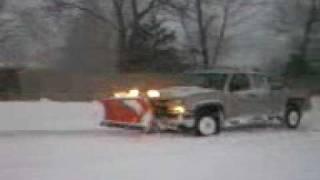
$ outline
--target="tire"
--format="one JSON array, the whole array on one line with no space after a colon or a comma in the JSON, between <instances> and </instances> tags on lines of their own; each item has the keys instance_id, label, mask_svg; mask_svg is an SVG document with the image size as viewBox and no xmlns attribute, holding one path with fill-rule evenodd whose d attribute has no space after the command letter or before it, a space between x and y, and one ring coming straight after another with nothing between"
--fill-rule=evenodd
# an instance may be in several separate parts
<instances>
[{"instance_id":1,"label":"tire","mask_svg":"<svg viewBox=\"0 0 320 180\"><path fill-rule=\"evenodd\" d=\"M290 129L296 129L300 126L302 115L302 114L299 108L295 107L288 107L285 114L284 120L284 124Z\"/></svg>"},{"instance_id":2,"label":"tire","mask_svg":"<svg viewBox=\"0 0 320 180\"><path fill-rule=\"evenodd\" d=\"M196 135L201 136L206 136L215 135L220 133L220 122L218 118L217 118L213 115L201 115L197 118L195 130L196 130Z\"/></svg>"}]
</instances>

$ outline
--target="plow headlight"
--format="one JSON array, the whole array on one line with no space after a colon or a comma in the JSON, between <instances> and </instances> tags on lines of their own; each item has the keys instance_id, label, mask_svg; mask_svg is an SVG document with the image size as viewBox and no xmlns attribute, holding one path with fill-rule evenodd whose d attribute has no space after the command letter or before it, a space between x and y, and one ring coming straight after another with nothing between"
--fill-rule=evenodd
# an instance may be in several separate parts
<instances>
[{"instance_id":1,"label":"plow headlight","mask_svg":"<svg viewBox=\"0 0 320 180\"><path fill-rule=\"evenodd\" d=\"M132 89L127 92L118 92L114 93L114 97L117 98L136 98L140 96L140 91L137 89Z\"/></svg>"},{"instance_id":2,"label":"plow headlight","mask_svg":"<svg viewBox=\"0 0 320 180\"><path fill-rule=\"evenodd\" d=\"M127 92L116 92L116 94L115 92L113 96L116 98L123 98L127 97Z\"/></svg>"},{"instance_id":3,"label":"plow headlight","mask_svg":"<svg viewBox=\"0 0 320 180\"><path fill-rule=\"evenodd\" d=\"M147 91L147 96L150 98L159 98L160 96L160 92L157 90L151 90Z\"/></svg>"},{"instance_id":4,"label":"plow headlight","mask_svg":"<svg viewBox=\"0 0 320 180\"><path fill-rule=\"evenodd\" d=\"M140 93L141 92L137 89L131 89L130 91L129 89L128 97L132 98L139 97Z\"/></svg>"}]
</instances>

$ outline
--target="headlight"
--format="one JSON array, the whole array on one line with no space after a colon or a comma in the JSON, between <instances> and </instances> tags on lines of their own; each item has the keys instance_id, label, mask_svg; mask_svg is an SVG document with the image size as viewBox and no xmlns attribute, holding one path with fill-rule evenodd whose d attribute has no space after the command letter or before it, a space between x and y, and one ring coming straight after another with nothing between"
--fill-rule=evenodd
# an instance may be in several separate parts
<instances>
[{"instance_id":1,"label":"headlight","mask_svg":"<svg viewBox=\"0 0 320 180\"><path fill-rule=\"evenodd\" d=\"M183 114L187 111L186 110L184 106L177 106L173 107L172 111L173 109L173 113L178 114Z\"/></svg>"},{"instance_id":2,"label":"headlight","mask_svg":"<svg viewBox=\"0 0 320 180\"><path fill-rule=\"evenodd\" d=\"M184 105L183 100L177 99L179 100L173 100L168 102L167 105L169 109L170 112L174 114L184 114L186 111L186 109Z\"/></svg>"},{"instance_id":3,"label":"headlight","mask_svg":"<svg viewBox=\"0 0 320 180\"><path fill-rule=\"evenodd\" d=\"M156 90L151 90L147 91L147 96L150 98L159 98L160 96L160 92Z\"/></svg>"}]
</instances>

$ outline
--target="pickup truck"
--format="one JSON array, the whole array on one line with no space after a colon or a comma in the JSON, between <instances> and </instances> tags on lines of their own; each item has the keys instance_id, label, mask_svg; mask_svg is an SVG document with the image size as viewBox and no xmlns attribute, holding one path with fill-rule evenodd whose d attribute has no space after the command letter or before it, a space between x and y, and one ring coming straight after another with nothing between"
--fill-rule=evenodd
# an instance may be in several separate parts
<instances>
[{"instance_id":1,"label":"pickup truck","mask_svg":"<svg viewBox=\"0 0 320 180\"><path fill-rule=\"evenodd\" d=\"M290 90L277 84L271 83L270 79L266 74L250 71L228 70L210 70L188 73L185 76L187 80L183 86L179 86L166 88L159 91L159 97L154 98L150 98L154 113L155 118L162 127L175 127L193 129L199 136L207 136L219 133L222 127L271 121L277 120L290 129L295 129L299 127L304 110L306 110L308 99L304 96L292 93Z\"/></svg>"},{"instance_id":2,"label":"pickup truck","mask_svg":"<svg viewBox=\"0 0 320 180\"><path fill-rule=\"evenodd\" d=\"M166 88L159 90L150 90L143 94L136 89L129 91L129 93L116 93L113 98L108 99L103 102L106 108L106 118L101 124L111 126L136 126L144 128L147 132L153 129L167 130L165 129L185 129L190 130L201 136L207 136L215 134L219 134L222 127L245 125L264 122L272 122L276 121L291 129L295 129L299 127L304 112L308 104L308 99L304 96L297 94L282 86L271 82L269 76L259 72L224 69L201 71L182 74L185 80L178 86Z\"/></svg>"}]
</instances>

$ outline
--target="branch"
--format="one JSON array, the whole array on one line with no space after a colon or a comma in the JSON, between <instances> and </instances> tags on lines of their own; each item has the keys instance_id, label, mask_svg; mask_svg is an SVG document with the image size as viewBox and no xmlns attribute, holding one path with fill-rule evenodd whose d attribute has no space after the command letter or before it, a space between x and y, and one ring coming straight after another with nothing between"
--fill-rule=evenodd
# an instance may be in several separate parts
<instances>
[{"instance_id":1,"label":"branch","mask_svg":"<svg viewBox=\"0 0 320 180\"><path fill-rule=\"evenodd\" d=\"M116 19L118 24L117 28L121 35L122 32L123 36L127 33L127 29L124 15L123 11L125 0L113 0L114 12L116 16Z\"/></svg>"},{"instance_id":2,"label":"branch","mask_svg":"<svg viewBox=\"0 0 320 180\"><path fill-rule=\"evenodd\" d=\"M104 16L98 13L91 9L80 5L75 3L60 1L62 0L53 0L56 6L62 7L64 8L77 9L86 13L90 15L98 20L107 24L111 25L111 27L117 30L118 30L118 26L114 24L111 20Z\"/></svg>"},{"instance_id":3,"label":"branch","mask_svg":"<svg viewBox=\"0 0 320 180\"><path fill-rule=\"evenodd\" d=\"M232 27L236 26L240 25L240 24L249 19L254 19L259 16L254 16L257 15L260 13L258 10L254 10L256 11L249 13L251 14L244 15L240 17L237 19L232 20L232 22L230 22L230 26L234 26Z\"/></svg>"},{"instance_id":4,"label":"branch","mask_svg":"<svg viewBox=\"0 0 320 180\"><path fill-rule=\"evenodd\" d=\"M216 15L211 15L204 23L204 28L206 32L207 34L212 24L217 17Z\"/></svg>"},{"instance_id":5,"label":"branch","mask_svg":"<svg viewBox=\"0 0 320 180\"><path fill-rule=\"evenodd\" d=\"M157 2L160 0L151 0L146 8L140 12L138 12L138 19L140 20L144 18L147 14L155 8L157 7Z\"/></svg>"},{"instance_id":6,"label":"branch","mask_svg":"<svg viewBox=\"0 0 320 180\"><path fill-rule=\"evenodd\" d=\"M238 13L243 11L240 9L245 8L255 8L262 7L266 6L271 5L267 0L262 0L257 2L253 2L249 0L245 1L247 0L243 0L239 2L237 1L231 2L230 6L234 6L237 5L236 7L232 8L231 8L230 12L230 16L237 16ZM232 5L233 4L235 5Z\"/></svg>"}]
</instances>

